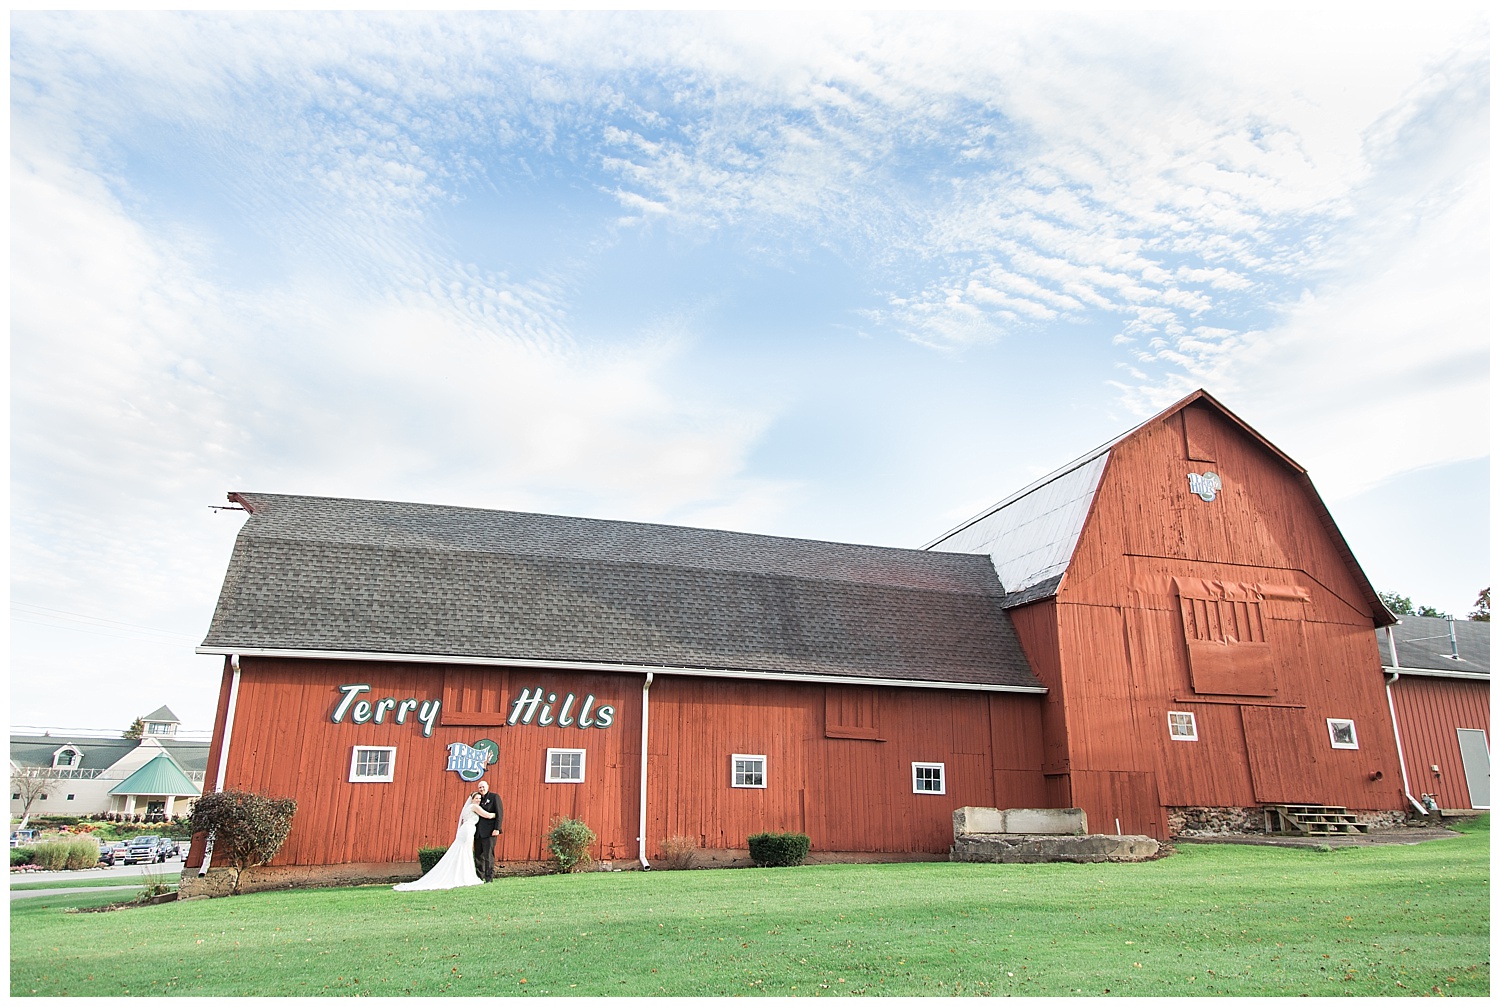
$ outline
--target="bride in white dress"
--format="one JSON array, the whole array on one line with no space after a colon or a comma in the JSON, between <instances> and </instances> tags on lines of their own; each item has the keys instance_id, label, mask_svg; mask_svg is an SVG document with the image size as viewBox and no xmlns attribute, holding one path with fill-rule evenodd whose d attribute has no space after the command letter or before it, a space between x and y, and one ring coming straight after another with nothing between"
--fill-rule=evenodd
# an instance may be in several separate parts
<instances>
[{"instance_id":1,"label":"bride in white dress","mask_svg":"<svg viewBox=\"0 0 1500 1007\"><path fill-rule=\"evenodd\" d=\"M473 846L476 824L479 817L477 811L479 796L475 793L466 803L461 814L454 841L440 860L424 875L416 881L393 885L395 891L419 891L444 889L483 884L482 880L475 871Z\"/></svg>"}]
</instances>

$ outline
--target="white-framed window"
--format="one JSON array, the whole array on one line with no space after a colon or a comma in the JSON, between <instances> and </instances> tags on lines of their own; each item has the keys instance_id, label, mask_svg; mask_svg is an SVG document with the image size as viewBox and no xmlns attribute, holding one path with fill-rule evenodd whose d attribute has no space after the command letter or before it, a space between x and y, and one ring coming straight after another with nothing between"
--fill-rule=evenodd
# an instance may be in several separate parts
<instances>
[{"instance_id":1,"label":"white-framed window","mask_svg":"<svg viewBox=\"0 0 1500 1007\"><path fill-rule=\"evenodd\" d=\"M78 766L82 760L82 755L81 751L70 745L61 748L54 752L53 763L53 768L68 768Z\"/></svg>"},{"instance_id":2,"label":"white-framed window","mask_svg":"<svg viewBox=\"0 0 1500 1007\"><path fill-rule=\"evenodd\" d=\"M1359 748L1354 721L1347 719L1327 718L1328 731L1332 748L1357 750Z\"/></svg>"},{"instance_id":3,"label":"white-framed window","mask_svg":"<svg viewBox=\"0 0 1500 1007\"><path fill-rule=\"evenodd\" d=\"M351 759L349 783L378 782L393 782L396 747L354 746Z\"/></svg>"},{"instance_id":4,"label":"white-framed window","mask_svg":"<svg viewBox=\"0 0 1500 1007\"><path fill-rule=\"evenodd\" d=\"M766 757L761 755L732 754L732 775L731 786L737 788L755 788L764 789L766 785Z\"/></svg>"},{"instance_id":5,"label":"white-framed window","mask_svg":"<svg viewBox=\"0 0 1500 1007\"><path fill-rule=\"evenodd\" d=\"M579 749L566 749L548 748L545 781L549 783L583 783L585 778L586 751Z\"/></svg>"},{"instance_id":6,"label":"white-framed window","mask_svg":"<svg viewBox=\"0 0 1500 1007\"><path fill-rule=\"evenodd\" d=\"M1169 737L1175 741L1198 741L1198 736L1195 713L1191 712L1179 711L1168 711Z\"/></svg>"},{"instance_id":7,"label":"white-framed window","mask_svg":"<svg viewBox=\"0 0 1500 1007\"><path fill-rule=\"evenodd\" d=\"M945 764L939 763L912 762L912 774L913 792L919 794L934 794L941 795L946 793Z\"/></svg>"},{"instance_id":8,"label":"white-framed window","mask_svg":"<svg viewBox=\"0 0 1500 1007\"><path fill-rule=\"evenodd\" d=\"M151 722L146 725L148 734L159 735L168 735L174 733L174 725L169 723Z\"/></svg>"}]
</instances>

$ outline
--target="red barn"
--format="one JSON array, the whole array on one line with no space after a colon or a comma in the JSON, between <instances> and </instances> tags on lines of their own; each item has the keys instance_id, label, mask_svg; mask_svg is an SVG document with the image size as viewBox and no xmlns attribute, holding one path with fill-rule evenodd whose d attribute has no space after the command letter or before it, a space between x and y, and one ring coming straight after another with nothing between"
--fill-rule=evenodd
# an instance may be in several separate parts
<instances>
[{"instance_id":1,"label":"red barn","mask_svg":"<svg viewBox=\"0 0 1500 1007\"><path fill-rule=\"evenodd\" d=\"M1045 477L943 536L928 548L990 554L1007 591L1006 605L1037 677L1048 687L1043 717L1048 805L1082 807L1093 824L1162 838L1187 826L1235 828L1263 817L1267 806L1337 807L1360 813L1365 823L1396 819L1403 806L1396 752L1372 629L1394 622L1366 578L1303 469L1202 390L1120 437Z\"/></svg>"},{"instance_id":2,"label":"red barn","mask_svg":"<svg viewBox=\"0 0 1500 1007\"><path fill-rule=\"evenodd\" d=\"M650 861L666 838L683 836L709 851L739 851L756 830L804 830L822 853L941 857L951 844L951 812L962 805L1084 807L1094 830L1165 836L1185 828L1258 827L1266 806L1342 806L1369 822L1400 818L1404 798L1374 630L1391 622L1302 469L1201 391L980 515L924 550L880 548L675 527L413 504L233 493L247 512L203 652L226 657L208 784L296 797L300 811L278 863L292 870L411 864L418 846L448 842L463 796L482 773L506 801L500 860L537 860L552 817L581 816L599 833L599 859Z\"/></svg>"}]
</instances>

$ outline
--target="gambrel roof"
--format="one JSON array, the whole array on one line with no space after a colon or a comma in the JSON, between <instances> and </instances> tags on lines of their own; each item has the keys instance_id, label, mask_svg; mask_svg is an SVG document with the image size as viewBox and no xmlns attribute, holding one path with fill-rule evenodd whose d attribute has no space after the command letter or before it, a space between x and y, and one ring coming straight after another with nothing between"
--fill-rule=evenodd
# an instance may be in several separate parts
<instances>
[{"instance_id":1,"label":"gambrel roof","mask_svg":"<svg viewBox=\"0 0 1500 1007\"><path fill-rule=\"evenodd\" d=\"M240 532L202 653L473 660L478 663L545 663L864 680L1040 691L1001 603L1002 588L988 559L978 556L822 542L704 529L423 504L234 492L250 515Z\"/></svg>"},{"instance_id":2,"label":"gambrel roof","mask_svg":"<svg viewBox=\"0 0 1500 1007\"><path fill-rule=\"evenodd\" d=\"M1236 426L1292 472L1305 491L1323 529L1345 561L1375 615L1376 626L1396 622L1370 584L1304 469L1205 391L1200 389L1140 424L1007 497L928 543L925 550L978 553L990 556L1006 592L1005 607L1011 608L1055 595L1073 555L1113 449L1143 429L1194 404L1209 408Z\"/></svg>"}]
</instances>

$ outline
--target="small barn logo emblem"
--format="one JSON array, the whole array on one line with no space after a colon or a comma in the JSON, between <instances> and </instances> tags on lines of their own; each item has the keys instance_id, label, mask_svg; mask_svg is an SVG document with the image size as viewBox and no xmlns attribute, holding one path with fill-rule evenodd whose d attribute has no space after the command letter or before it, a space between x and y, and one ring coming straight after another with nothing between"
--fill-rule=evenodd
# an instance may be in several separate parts
<instances>
[{"instance_id":1,"label":"small barn logo emblem","mask_svg":"<svg viewBox=\"0 0 1500 1007\"><path fill-rule=\"evenodd\" d=\"M482 741L473 746L458 742L447 745L448 757L446 771L458 772L459 777L467 782L475 782L484 774L486 766L493 762L498 753L493 742Z\"/></svg>"},{"instance_id":2,"label":"small barn logo emblem","mask_svg":"<svg viewBox=\"0 0 1500 1007\"><path fill-rule=\"evenodd\" d=\"M1206 502L1212 502L1222 488L1222 481L1216 473L1211 471L1200 474L1196 473L1188 473L1189 490Z\"/></svg>"}]
</instances>

